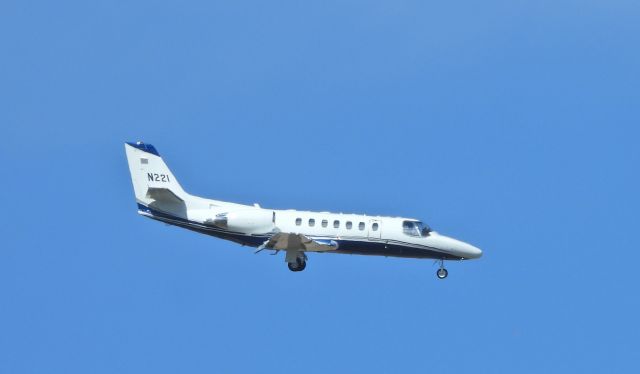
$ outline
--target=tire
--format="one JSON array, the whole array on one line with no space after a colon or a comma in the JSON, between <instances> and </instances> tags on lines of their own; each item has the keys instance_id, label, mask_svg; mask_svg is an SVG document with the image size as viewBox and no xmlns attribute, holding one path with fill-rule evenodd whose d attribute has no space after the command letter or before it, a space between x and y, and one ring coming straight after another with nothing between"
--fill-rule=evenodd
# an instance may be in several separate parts
<instances>
[{"instance_id":1,"label":"tire","mask_svg":"<svg viewBox=\"0 0 640 374\"><path fill-rule=\"evenodd\" d=\"M296 271L303 271L306 267L306 261L298 259L297 258L298 270Z\"/></svg>"},{"instance_id":2,"label":"tire","mask_svg":"<svg viewBox=\"0 0 640 374\"><path fill-rule=\"evenodd\" d=\"M297 272L304 270L306 267L306 261L303 260L299 258L297 260L296 258L296 263L289 263L287 264L290 271Z\"/></svg>"},{"instance_id":3,"label":"tire","mask_svg":"<svg viewBox=\"0 0 640 374\"><path fill-rule=\"evenodd\" d=\"M445 279L448 275L448 271L446 269L442 268L436 272L437 277L440 279Z\"/></svg>"},{"instance_id":4,"label":"tire","mask_svg":"<svg viewBox=\"0 0 640 374\"><path fill-rule=\"evenodd\" d=\"M298 267L296 263L287 263L287 265L290 271L295 272L299 271Z\"/></svg>"}]
</instances>

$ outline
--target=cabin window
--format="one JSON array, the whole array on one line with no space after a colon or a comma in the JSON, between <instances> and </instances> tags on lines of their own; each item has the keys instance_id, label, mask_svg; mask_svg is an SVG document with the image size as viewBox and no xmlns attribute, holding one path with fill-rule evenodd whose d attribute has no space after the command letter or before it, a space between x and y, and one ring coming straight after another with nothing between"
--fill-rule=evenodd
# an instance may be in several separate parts
<instances>
[{"instance_id":1,"label":"cabin window","mask_svg":"<svg viewBox=\"0 0 640 374\"><path fill-rule=\"evenodd\" d=\"M314 227L315 225L315 219L309 219L308 223L310 227Z\"/></svg>"},{"instance_id":2,"label":"cabin window","mask_svg":"<svg viewBox=\"0 0 640 374\"><path fill-rule=\"evenodd\" d=\"M325 220L322 220L321 224L323 228L326 228L328 226L328 222L325 218Z\"/></svg>"},{"instance_id":3,"label":"cabin window","mask_svg":"<svg viewBox=\"0 0 640 374\"><path fill-rule=\"evenodd\" d=\"M141 163L142 164L147 165L148 163L148 159L146 158L142 158L140 159Z\"/></svg>"},{"instance_id":4,"label":"cabin window","mask_svg":"<svg viewBox=\"0 0 640 374\"><path fill-rule=\"evenodd\" d=\"M340 221L338 220L334 220L333 225L333 227L337 229L338 228L340 227Z\"/></svg>"},{"instance_id":5,"label":"cabin window","mask_svg":"<svg viewBox=\"0 0 640 374\"><path fill-rule=\"evenodd\" d=\"M347 221L346 224L346 228L349 230L353 229L352 228L352 223L351 221Z\"/></svg>"},{"instance_id":6,"label":"cabin window","mask_svg":"<svg viewBox=\"0 0 640 374\"><path fill-rule=\"evenodd\" d=\"M379 226L378 223L373 223L372 227L372 231L378 231Z\"/></svg>"},{"instance_id":7,"label":"cabin window","mask_svg":"<svg viewBox=\"0 0 640 374\"><path fill-rule=\"evenodd\" d=\"M364 222L360 222L358 227L360 231L363 231L365 228L365 224Z\"/></svg>"},{"instance_id":8,"label":"cabin window","mask_svg":"<svg viewBox=\"0 0 640 374\"><path fill-rule=\"evenodd\" d=\"M297 218L296 221L296 226L300 226L302 222L302 219L301 218Z\"/></svg>"}]
</instances>

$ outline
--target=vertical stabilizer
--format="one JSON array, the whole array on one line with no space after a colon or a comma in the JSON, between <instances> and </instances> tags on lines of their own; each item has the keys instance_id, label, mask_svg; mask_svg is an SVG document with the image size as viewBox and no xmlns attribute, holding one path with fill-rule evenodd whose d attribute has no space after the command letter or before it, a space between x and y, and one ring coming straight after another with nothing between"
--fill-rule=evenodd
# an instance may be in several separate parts
<instances>
[{"instance_id":1,"label":"vertical stabilizer","mask_svg":"<svg viewBox=\"0 0 640 374\"><path fill-rule=\"evenodd\" d=\"M140 142L134 143L126 143L125 148L132 181L137 202L142 205L149 206L162 211L168 212L182 216L186 215L186 209L185 202L189 196L183 189L154 146Z\"/></svg>"}]
</instances>

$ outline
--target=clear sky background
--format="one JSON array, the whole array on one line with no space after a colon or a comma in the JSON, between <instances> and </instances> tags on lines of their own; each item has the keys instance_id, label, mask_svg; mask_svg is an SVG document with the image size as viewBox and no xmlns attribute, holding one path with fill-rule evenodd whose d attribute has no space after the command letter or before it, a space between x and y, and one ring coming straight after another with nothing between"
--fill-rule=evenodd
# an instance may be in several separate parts
<instances>
[{"instance_id":1,"label":"clear sky background","mask_svg":"<svg viewBox=\"0 0 640 374\"><path fill-rule=\"evenodd\" d=\"M0 2L0 237L0 373L193 373L292 372L446 373L639 372L640 330L638 217L640 109L640 6L637 1L275 1L5 1ZM140 139L155 145L188 192L213 198L272 207L417 217L442 233L467 241L485 250L481 260L448 264L449 279L437 281L433 261L311 254L306 271L292 274L281 256L253 255L251 249L138 217L122 143Z\"/></svg>"}]
</instances>

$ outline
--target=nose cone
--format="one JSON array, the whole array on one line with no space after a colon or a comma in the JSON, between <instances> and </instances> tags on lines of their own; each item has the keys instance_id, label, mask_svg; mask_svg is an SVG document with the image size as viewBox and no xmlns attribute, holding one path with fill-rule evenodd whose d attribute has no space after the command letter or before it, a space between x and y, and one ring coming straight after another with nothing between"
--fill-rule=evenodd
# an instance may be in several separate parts
<instances>
[{"instance_id":1,"label":"nose cone","mask_svg":"<svg viewBox=\"0 0 640 374\"><path fill-rule=\"evenodd\" d=\"M432 238L432 244L436 247L457 256L461 257L465 259L474 259L478 258L482 256L482 251L478 248L472 245L459 240L441 235L434 235Z\"/></svg>"},{"instance_id":2,"label":"nose cone","mask_svg":"<svg viewBox=\"0 0 640 374\"><path fill-rule=\"evenodd\" d=\"M466 256L462 256L466 258L473 259L480 258L482 255L482 250L474 246L467 243L461 242L462 250L461 252L466 253Z\"/></svg>"}]
</instances>

